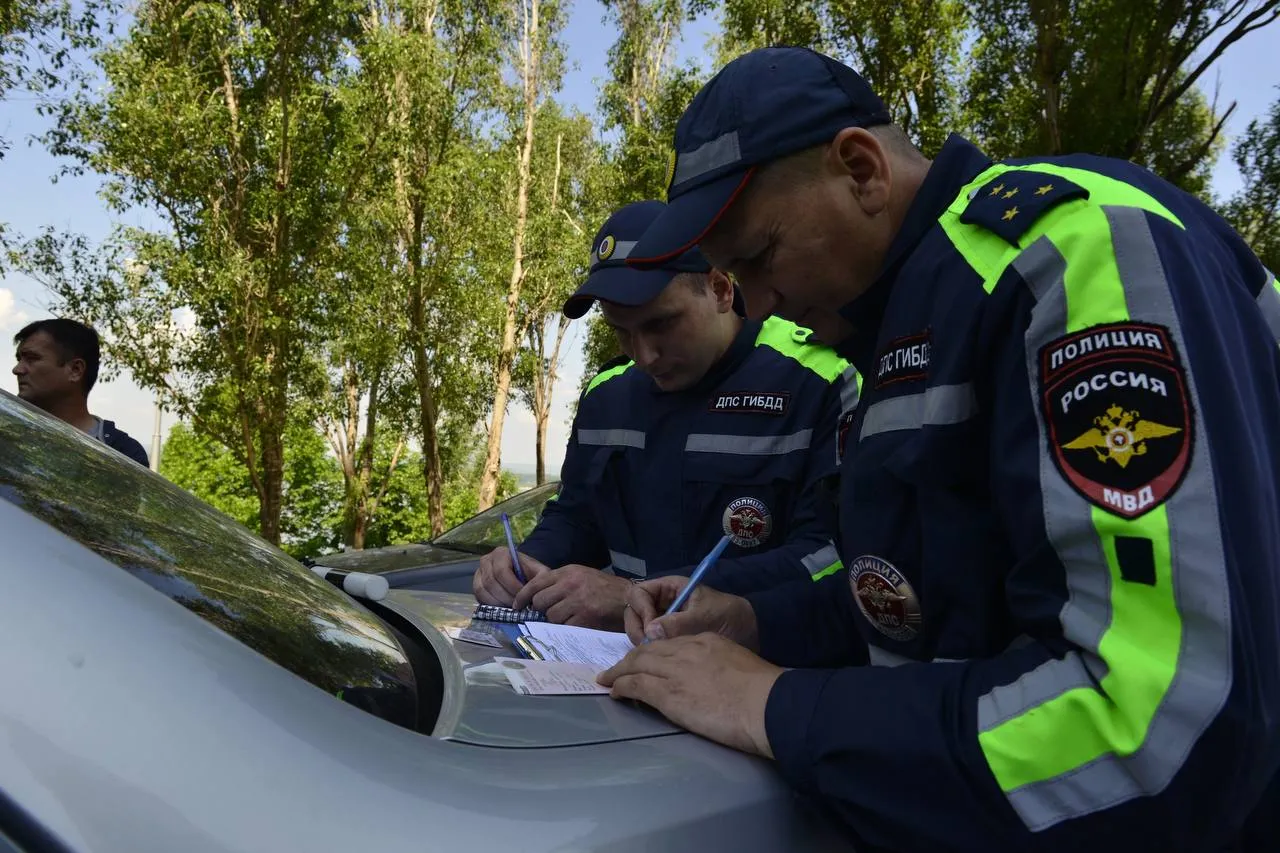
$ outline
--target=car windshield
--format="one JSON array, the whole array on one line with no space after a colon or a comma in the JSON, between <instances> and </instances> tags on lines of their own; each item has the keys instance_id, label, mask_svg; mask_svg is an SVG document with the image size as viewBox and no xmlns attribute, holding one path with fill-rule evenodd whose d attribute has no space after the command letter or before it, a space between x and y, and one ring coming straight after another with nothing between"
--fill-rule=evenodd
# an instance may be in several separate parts
<instances>
[{"instance_id":1,"label":"car windshield","mask_svg":"<svg viewBox=\"0 0 1280 853\"><path fill-rule=\"evenodd\" d=\"M179 488L96 441L5 392L0 392L0 498L18 506L314 685L397 722L406 722L404 707L413 705L414 675L399 641L377 617L273 546Z\"/></svg>"},{"instance_id":2,"label":"car windshield","mask_svg":"<svg viewBox=\"0 0 1280 853\"><path fill-rule=\"evenodd\" d=\"M519 494L457 525L433 540L433 544L471 553L484 554L496 547L507 544L501 519L502 512L510 516L513 536L516 542L522 542L532 531L539 521L545 504L557 491L559 483L547 483Z\"/></svg>"}]
</instances>

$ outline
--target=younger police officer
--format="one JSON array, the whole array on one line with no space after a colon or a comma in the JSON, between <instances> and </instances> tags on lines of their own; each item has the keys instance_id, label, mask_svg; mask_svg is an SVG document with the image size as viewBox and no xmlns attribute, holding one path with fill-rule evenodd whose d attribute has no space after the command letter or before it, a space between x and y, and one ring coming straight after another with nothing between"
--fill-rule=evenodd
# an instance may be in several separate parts
<instances>
[{"instance_id":1,"label":"younger police officer","mask_svg":"<svg viewBox=\"0 0 1280 853\"><path fill-rule=\"evenodd\" d=\"M595 236L589 278L564 306L566 316L580 318L597 299L627 358L593 377L580 401L564 462L561 490L521 549L521 563L529 582L522 587L512 570L506 549L497 549L482 559L473 584L480 602L543 609L554 622L621 629L629 581L688 571L727 533L733 541L706 581L716 588L741 594L796 580L808 584L841 569L831 537L835 521L823 489L837 469L835 431L840 412L856 404L857 382L847 363L828 348L809 340L809 332L779 318L746 322L735 309L735 287L693 249L647 272L628 268L626 258L649 224L666 208L658 201L631 204L614 214Z\"/></svg>"},{"instance_id":2,"label":"younger police officer","mask_svg":"<svg viewBox=\"0 0 1280 853\"><path fill-rule=\"evenodd\" d=\"M646 644L601 678L620 696L643 700L694 731L773 758L800 790L834 807L856 838L875 849L995 851L1277 850L1275 781L1280 760L1280 300L1274 280L1236 234L1202 203L1132 164L1084 155L995 163L954 135L930 164L890 125L883 104L850 68L807 50L771 48L739 57L703 88L679 122L671 206L631 254L657 260L697 243L711 261L738 277L752 315L801 318L819 334L849 333L839 348L867 379L860 408L849 420L841 486L840 537L848 577L745 599L702 590L685 613L653 619L680 583L673 578L637 588L631 602L651 636L712 629L743 644L706 634ZM849 667L866 643L877 666Z\"/></svg>"}]
</instances>

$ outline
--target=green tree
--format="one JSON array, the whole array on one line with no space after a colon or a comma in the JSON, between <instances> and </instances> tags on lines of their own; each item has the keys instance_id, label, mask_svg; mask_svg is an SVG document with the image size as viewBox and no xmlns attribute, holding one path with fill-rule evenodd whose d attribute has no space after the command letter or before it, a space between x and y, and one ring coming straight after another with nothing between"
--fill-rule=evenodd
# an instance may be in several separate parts
<instances>
[{"instance_id":1,"label":"green tree","mask_svg":"<svg viewBox=\"0 0 1280 853\"><path fill-rule=\"evenodd\" d=\"M496 309L487 295L486 261L497 250L492 196L497 177L481 132L501 85L500 51L510 27L508 5L500 0L378 0L370 5L366 26L369 36L360 48L362 83L371 101L389 106L389 127L376 139L376 182L364 207L367 215L384 223L395 255L389 262L396 296L388 301L405 317L406 328L399 349L410 356L412 419L422 454L418 455L427 495L427 513L433 534L445 527L445 484L453 451L446 436L468 434L485 414L487 373L492 363Z\"/></svg>"},{"instance_id":2,"label":"green tree","mask_svg":"<svg viewBox=\"0 0 1280 853\"><path fill-rule=\"evenodd\" d=\"M284 470L285 509L281 519L281 547L296 558L334 550L340 541L343 487L336 460L327 453L323 437L309 425L293 423L289 427ZM170 431L162 452L159 473L249 529L258 529L260 507L255 490L245 467L227 447L179 422Z\"/></svg>"},{"instance_id":3,"label":"green tree","mask_svg":"<svg viewBox=\"0 0 1280 853\"><path fill-rule=\"evenodd\" d=\"M1280 100L1276 100L1265 117L1253 120L1234 148L1233 157L1243 177L1243 188L1226 204L1224 213L1233 226L1250 244L1263 263L1272 271L1280 270Z\"/></svg>"},{"instance_id":4,"label":"green tree","mask_svg":"<svg viewBox=\"0 0 1280 853\"><path fill-rule=\"evenodd\" d=\"M589 117L578 115L563 115L556 104L546 104L539 119L544 138L556 140L535 150L530 191L529 250L525 259L526 272L521 298L521 324L526 344L519 353L512 378L518 399L532 412L535 423L536 484L546 482L546 438L558 372L562 359L562 348L571 322L559 310L567 297L587 275L591 234L586 224L600 217L599 174L604 166Z\"/></svg>"},{"instance_id":5,"label":"green tree","mask_svg":"<svg viewBox=\"0 0 1280 853\"><path fill-rule=\"evenodd\" d=\"M349 97L353 46L362 37L357 0L298 0L290 3L151 0L140 4L127 37L98 54L107 84L100 93L82 93L64 103L48 141L52 151L109 177L103 197L119 214L140 206L161 213L167 227L163 232L123 227L104 251L47 236L27 258L55 289L64 311L94 321L110 338L113 356L128 367L139 384L160 391L167 404L242 460L258 498L260 531L270 543L280 541L286 426L289 416L302 416L323 387L323 372L310 341L324 337L325 272L344 214L370 168L369 146L347 144L356 125L366 132L385 123L385 108L361 112ZM180 333L171 320L188 311L195 321ZM96 267L88 279L71 273Z\"/></svg>"},{"instance_id":6,"label":"green tree","mask_svg":"<svg viewBox=\"0 0 1280 853\"><path fill-rule=\"evenodd\" d=\"M546 144L545 130L539 137L537 120L544 104L559 90L563 75L564 53L559 37L565 21L565 9L560 0L514 0L516 25L510 47L510 65L515 80L503 110L507 132L514 143L514 174L508 184L511 188L509 210L511 250L499 344L493 374L493 401L483 470L479 486L478 507L485 510L495 502L501 467L501 441L520 341L523 337L522 292L525 285L530 225L529 204L533 179L531 167L535 145L540 138Z\"/></svg>"},{"instance_id":7,"label":"green tree","mask_svg":"<svg viewBox=\"0 0 1280 853\"><path fill-rule=\"evenodd\" d=\"M1235 104L1219 112L1195 87L1207 71L1240 38L1275 21L1280 12L1278 0L1205 0L1175 4L1159 0L971 0L973 18L983 24L974 46L973 72L968 80L968 122L979 142L995 157L1086 152L1129 159L1152 167L1162 176L1190 190L1204 193L1209 169L1219 147L1221 129Z\"/></svg>"}]
</instances>

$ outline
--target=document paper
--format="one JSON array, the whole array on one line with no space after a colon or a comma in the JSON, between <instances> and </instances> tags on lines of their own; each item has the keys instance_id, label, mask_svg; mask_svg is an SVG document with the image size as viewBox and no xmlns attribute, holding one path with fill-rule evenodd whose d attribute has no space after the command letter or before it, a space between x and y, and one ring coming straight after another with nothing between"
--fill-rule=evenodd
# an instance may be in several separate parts
<instances>
[{"instance_id":1,"label":"document paper","mask_svg":"<svg viewBox=\"0 0 1280 853\"><path fill-rule=\"evenodd\" d=\"M539 622L522 624L523 631L531 638L539 652L549 661L585 664L597 673L611 668L635 647L625 634L578 627Z\"/></svg>"},{"instance_id":2,"label":"document paper","mask_svg":"<svg viewBox=\"0 0 1280 853\"><path fill-rule=\"evenodd\" d=\"M498 657L494 661L499 664L515 692L527 695L562 695L607 694L610 690L596 683L594 669L589 665L556 661L537 661Z\"/></svg>"}]
</instances>

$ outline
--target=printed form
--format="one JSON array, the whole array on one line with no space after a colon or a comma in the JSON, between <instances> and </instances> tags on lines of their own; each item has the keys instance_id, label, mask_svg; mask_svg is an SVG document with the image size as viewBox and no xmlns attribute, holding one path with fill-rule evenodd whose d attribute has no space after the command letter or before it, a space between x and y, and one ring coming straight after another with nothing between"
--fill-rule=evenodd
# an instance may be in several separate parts
<instances>
[{"instance_id":1,"label":"printed form","mask_svg":"<svg viewBox=\"0 0 1280 853\"><path fill-rule=\"evenodd\" d=\"M522 627L527 636L531 638L539 652L549 660L590 665L598 672L611 668L635 647L625 633L610 632L578 627L539 622L524 623Z\"/></svg>"}]
</instances>

